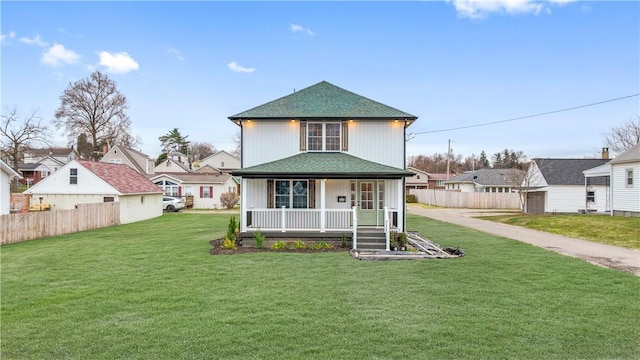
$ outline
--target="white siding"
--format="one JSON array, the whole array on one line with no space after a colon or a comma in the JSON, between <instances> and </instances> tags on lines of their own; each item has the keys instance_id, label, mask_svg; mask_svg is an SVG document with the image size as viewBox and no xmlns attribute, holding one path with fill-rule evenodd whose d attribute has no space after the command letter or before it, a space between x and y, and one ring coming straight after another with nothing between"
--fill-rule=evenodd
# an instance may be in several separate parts
<instances>
[{"instance_id":1,"label":"white siding","mask_svg":"<svg viewBox=\"0 0 640 360\"><path fill-rule=\"evenodd\" d=\"M546 188L545 212L552 213L576 213L581 209L585 209L586 191L584 186L570 185L553 185ZM596 197L596 203L589 203L589 209L599 212L607 211L606 200L607 187L603 185L593 187Z\"/></svg>"},{"instance_id":2,"label":"white siding","mask_svg":"<svg viewBox=\"0 0 640 360\"><path fill-rule=\"evenodd\" d=\"M404 122L382 121L356 121L349 123L349 149L348 153L359 158L402 169L405 167L404 148L405 143L404 134Z\"/></svg>"},{"instance_id":3,"label":"white siding","mask_svg":"<svg viewBox=\"0 0 640 360\"><path fill-rule=\"evenodd\" d=\"M51 210L65 210L74 209L76 204L99 203L104 202L104 196L114 197L114 201L118 202L118 195L114 194L115 193L98 195L94 194L52 194L39 192L31 195L30 203L32 206L40 203L39 197L42 197L42 204L51 204Z\"/></svg>"},{"instance_id":4,"label":"white siding","mask_svg":"<svg viewBox=\"0 0 640 360\"><path fill-rule=\"evenodd\" d=\"M630 163L626 164L612 164L612 178L611 182L612 192L612 210L617 211L621 211L640 212L640 163ZM633 169L634 173L634 183L631 187L626 185L627 176L626 171L628 169Z\"/></svg>"},{"instance_id":5,"label":"white siding","mask_svg":"<svg viewBox=\"0 0 640 360\"><path fill-rule=\"evenodd\" d=\"M207 165L211 166L215 168L238 169L241 167L240 160L228 153L223 151L221 151L204 159L200 163L200 167Z\"/></svg>"},{"instance_id":6,"label":"white siding","mask_svg":"<svg viewBox=\"0 0 640 360\"><path fill-rule=\"evenodd\" d=\"M118 200L120 204L120 222L123 224L150 219L161 216L163 212L162 207L162 194L148 194L142 195L126 195L120 196Z\"/></svg>"},{"instance_id":7,"label":"white siding","mask_svg":"<svg viewBox=\"0 0 640 360\"><path fill-rule=\"evenodd\" d=\"M292 156L299 153L299 145L300 122L272 121L246 122L245 121L242 126L243 156L243 167L248 167Z\"/></svg>"},{"instance_id":8,"label":"white siding","mask_svg":"<svg viewBox=\"0 0 640 360\"><path fill-rule=\"evenodd\" d=\"M233 187L234 191L237 187L236 182L230 177L229 180L223 184L184 184L181 186L191 186L193 194L193 209L219 209L223 208L220 198L221 194L228 192L228 187ZM200 198L200 187L212 187L213 189L212 198Z\"/></svg>"},{"instance_id":9,"label":"white siding","mask_svg":"<svg viewBox=\"0 0 640 360\"><path fill-rule=\"evenodd\" d=\"M403 169L405 164L404 151L404 123L389 121L357 121L349 123L348 138L349 149L347 153L363 159ZM243 167L248 167L288 157L300 153L300 122L282 121L261 121L257 122L244 122L242 134L243 138Z\"/></svg>"},{"instance_id":10,"label":"white siding","mask_svg":"<svg viewBox=\"0 0 640 360\"><path fill-rule=\"evenodd\" d=\"M351 208L350 199L350 183L348 180L330 179L326 179L326 200L325 207L328 209L347 209ZM320 208L320 191L321 187L320 180L316 180L316 208ZM338 202L338 196L345 196L346 200L344 203Z\"/></svg>"},{"instance_id":11,"label":"white siding","mask_svg":"<svg viewBox=\"0 0 640 360\"><path fill-rule=\"evenodd\" d=\"M246 207L246 209L259 208L267 208L267 179L245 179L246 185L244 190L246 193L246 198L244 204Z\"/></svg>"},{"instance_id":12,"label":"white siding","mask_svg":"<svg viewBox=\"0 0 640 360\"><path fill-rule=\"evenodd\" d=\"M4 171L0 168L0 215L6 214L10 214L10 187L11 177Z\"/></svg>"},{"instance_id":13,"label":"white siding","mask_svg":"<svg viewBox=\"0 0 640 360\"><path fill-rule=\"evenodd\" d=\"M24 193L43 194L95 194L99 195L104 194L114 194L114 189L110 185L90 171L77 163L69 163L65 168L55 172L48 177L46 181L42 181L26 191ZM70 171L71 167L77 169L77 184L70 184Z\"/></svg>"}]
</instances>

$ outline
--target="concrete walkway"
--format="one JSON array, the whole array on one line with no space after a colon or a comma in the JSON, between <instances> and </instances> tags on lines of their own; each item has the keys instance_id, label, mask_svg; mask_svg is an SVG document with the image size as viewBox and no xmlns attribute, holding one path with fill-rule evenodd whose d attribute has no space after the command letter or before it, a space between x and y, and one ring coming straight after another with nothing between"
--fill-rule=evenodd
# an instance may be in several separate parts
<instances>
[{"instance_id":1,"label":"concrete walkway","mask_svg":"<svg viewBox=\"0 0 640 360\"><path fill-rule=\"evenodd\" d=\"M622 248L544 232L511 225L503 224L474 218L474 216L498 214L494 211L485 211L474 209L427 209L409 204L409 213L419 215L446 222L455 224L488 233L520 241L547 249L562 254L582 259L597 265L622 270L640 277L640 250Z\"/></svg>"}]
</instances>

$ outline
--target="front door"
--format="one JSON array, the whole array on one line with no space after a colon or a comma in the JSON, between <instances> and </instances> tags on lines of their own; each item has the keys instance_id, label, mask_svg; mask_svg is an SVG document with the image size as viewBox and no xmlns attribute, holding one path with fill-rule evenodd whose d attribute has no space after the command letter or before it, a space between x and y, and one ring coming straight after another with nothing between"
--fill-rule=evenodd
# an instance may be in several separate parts
<instances>
[{"instance_id":1,"label":"front door","mask_svg":"<svg viewBox=\"0 0 640 360\"><path fill-rule=\"evenodd\" d=\"M358 193L357 197L358 201L358 226L373 226L377 225L376 206L376 183L373 181L358 181Z\"/></svg>"}]
</instances>

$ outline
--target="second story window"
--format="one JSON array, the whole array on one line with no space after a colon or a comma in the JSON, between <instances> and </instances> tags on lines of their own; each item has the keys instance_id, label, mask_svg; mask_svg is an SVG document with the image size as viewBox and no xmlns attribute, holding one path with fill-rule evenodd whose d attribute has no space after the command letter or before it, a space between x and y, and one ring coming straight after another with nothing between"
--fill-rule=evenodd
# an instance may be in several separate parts
<instances>
[{"instance_id":1,"label":"second story window","mask_svg":"<svg viewBox=\"0 0 640 360\"><path fill-rule=\"evenodd\" d=\"M341 123L309 123L307 127L307 137L308 151L340 151L341 143Z\"/></svg>"}]
</instances>

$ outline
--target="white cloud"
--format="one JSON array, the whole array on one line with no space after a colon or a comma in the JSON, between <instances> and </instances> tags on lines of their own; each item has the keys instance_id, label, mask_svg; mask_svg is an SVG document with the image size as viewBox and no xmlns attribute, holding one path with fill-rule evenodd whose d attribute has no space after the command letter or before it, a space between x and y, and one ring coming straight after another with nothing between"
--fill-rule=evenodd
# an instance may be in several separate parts
<instances>
[{"instance_id":1,"label":"white cloud","mask_svg":"<svg viewBox=\"0 0 640 360\"><path fill-rule=\"evenodd\" d=\"M478 19L486 17L489 13L507 13L511 14L530 13L539 14L544 8L543 4L537 1L527 0L494 0L490 1L484 0L449 0L454 4L459 16Z\"/></svg>"},{"instance_id":2,"label":"white cloud","mask_svg":"<svg viewBox=\"0 0 640 360\"><path fill-rule=\"evenodd\" d=\"M106 51L103 51L99 53L100 62L97 64L106 67L106 72L117 73L127 73L131 71L139 69L139 65L129 54L125 52L115 53L113 54Z\"/></svg>"},{"instance_id":3,"label":"white cloud","mask_svg":"<svg viewBox=\"0 0 640 360\"><path fill-rule=\"evenodd\" d=\"M55 44L42 54L41 63L55 67L65 64L74 64L78 62L81 56L70 50L65 49L63 45L59 44Z\"/></svg>"},{"instance_id":4,"label":"white cloud","mask_svg":"<svg viewBox=\"0 0 640 360\"><path fill-rule=\"evenodd\" d=\"M228 68L234 72L251 73L255 71L257 69L253 68L248 68L241 66L234 61L231 62L227 64Z\"/></svg>"},{"instance_id":5,"label":"white cloud","mask_svg":"<svg viewBox=\"0 0 640 360\"><path fill-rule=\"evenodd\" d=\"M25 44L30 45L35 45L39 46L44 47L48 46L49 44L43 41L39 34L31 38L25 36L20 38L19 41Z\"/></svg>"},{"instance_id":6,"label":"white cloud","mask_svg":"<svg viewBox=\"0 0 640 360\"><path fill-rule=\"evenodd\" d=\"M167 48L167 53L175 57L179 60L182 61L186 60L186 59L179 50L178 50L174 48L169 48L168 50Z\"/></svg>"},{"instance_id":7,"label":"white cloud","mask_svg":"<svg viewBox=\"0 0 640 360\"><path fill-rule=\"evenodd\" d=\"M15 32L11 31L7 34L4 34L0 33L0 43L2 43L7 39L11 39L15 38L16 35Z\"/></svg>"},{"instance_id":8,"label":"white cloud","mask_svg":"<svg viewBox=\"0 0 640 360\"><path fill-rule=\"evenodd\" d=\"M293 33L300 32L304 32L311 36L313 36L315 35L313 31L310 29L297 24L291 24L290 29Z\"/></svg>"}]
</instances>

